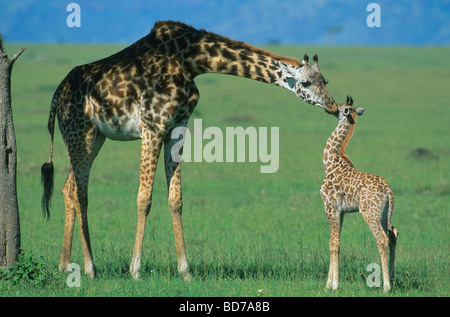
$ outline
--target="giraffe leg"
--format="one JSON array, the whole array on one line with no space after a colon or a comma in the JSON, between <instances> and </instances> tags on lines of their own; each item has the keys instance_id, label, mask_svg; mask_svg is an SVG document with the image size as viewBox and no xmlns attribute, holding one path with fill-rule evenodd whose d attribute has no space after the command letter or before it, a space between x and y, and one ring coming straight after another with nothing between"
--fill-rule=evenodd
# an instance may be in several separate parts
<instances>
[{"instance_id":1,"label":"giraffe leg","mask_svg":"<svg viewBox=\"0 0 450 317\"><path fill-rule=\"evenodd\" d=\"M326 206L326 213L328 217L330 228L330 238L329 242L330 256L330 262L328 278L326 285L326 288L334 290L338 289L338 261L340 245L340 233L343 221L343 213L332 208L333 207Z\"/></svg>"},{"instance_id":2,"label":"giraffe leg","mask_svg":"<svg viewBox=\"0 0 450 317\"><path fill-rule=\"evenodd\" d=\"M84 270L85 274L92 278L95 278L96 273L92 255L87 217L87 201L88 197L87 192L88 186L88 171L85 171L85 173L75 172L73 177L74 181L72 182L67 194L65 197L66 207L66 212L65 229L62 254L60 265L60 267L66 267L70 261L70 251L72 242L73 234L74 219L76 214L79 224L81 241L84 260Z\"/></svg>"},{"instance_id":3,"label":"giraffe leg","mask_svg":"<svg viewBox=\"0 0 450 317\"><path fill-rule=\"evenodd\" d=\"M186 281L191 281L192 278L189 272L189 267L186 255L183 233L182 220L182 204L181 181L181 162L174 162L172 158L171 152L173 145L179 140L174 140L170 138L171 134L169 132L164 144L165 169L168 188L168 200L173 222L177 259L177 265L180 276Z\"/></svg>"},{"instance_id":4,"label":"giraffe leg","mask_svg":"<svg viewBox=\"0 0 450 317\"><path fill-rule=\"evenodd\" d=\"M376 209L376 204L368 203L360 206L360 212L368 225L376 241L380 257L382 269L383 279L383 286L384 292L390 291L390 283L388 265L388 251L389 239L382 225L381 220L381 216L380 212ZM374 217L373 215L378 215L378 217Z\"/></svg>"},{"instance_id":5,"label":"giraffe leg","mask_svg":"<svg viewBox=\"0 0 450 317\"><path fill-rule=\"evenodd\" d=\"M88 201L87 188L87 184L77 184L77 189L75 193L76 196L71 196L72 200L74 203L76 213L78 219L81 236L82 249L83 253L84 261L84 273L92 279L96 277L96 272L92 254L89 231L87 216L87 207Z\"/></svg>"},{"instance_id":6,"label":"giraffe leg","mask_svg":"<svg viewBox=\"0 0 450 317\"><path fill-rule=\"evenodd\" d=\"M139 279L141 270L142 251L146 220L151 208L152 202L152 194L154 178L155 173L162 142L161 138L154 133L147 131L143 135L142 139L141 152L140 182L137 200L138 210L136 235L132 258L130 266L130 272L134 279Z\"/></svg>"},{"instance_id":7,"label":"giraffe leg","mask_svg":"<svg viewBox=\"0 0 450 317\"><path fill-rule=\"evenodd\" d=\"M377 246L379 251L382 267L383 279L383 289L385 293L391 289L390 282L388 266L388 248L389 240L387 236L383 231L382 233L377 235L376 238L377 242Z\"/></svg>"},{"instance_id":8,"label":"giraffe leg","mask_svg":"<svg viewBox=\"0 0 450 317\"><path fill-rule=\"evenodd\" d=\"M74 146L67 142L69 158L71 169L68 177L62 191L64 196L66 212L64 236L60 266L60 270L66 268L70 263L70 258L73 235L75 215L77 216L79 224L81 241L84 260L84 273L91 278L95 278L96 272L92 254L87 217L89 173L93 162L105 140L104 136L96 135L94 128L85 138L86 142L81 145Z\"/></svg>"},{"instance_id":9,"label":"giraffe leg","mask_svg":"<svg viewBox=\"0 0 450 317\"><path fill-rule=\"evenodd\" d=\"M68 176L65 184L62 191L64 197L65 205L65 219L64 234L62 250L61 258L59 268L60 271L64 271L70 263L72 244L73 234L74 230L75 216L76 215L75 208L69 195L71 188L74 188L75 184L74 175L71 169Z\"/></svg>"},{"instance_id":10,"label":"giraffe leg","mask_svg":"<svg viewBox=\"0 0 450 317\"><path fill-rule=\"evenodd\" d=\"M389 241L389 254L390 252L389 259L389 270L390 280L391 284L394 283L395 275L394 271L395 253L396 245L398 237L398 230L392 226L392 230L391 228L388 233Z\"/></svg>"}]
</instances>

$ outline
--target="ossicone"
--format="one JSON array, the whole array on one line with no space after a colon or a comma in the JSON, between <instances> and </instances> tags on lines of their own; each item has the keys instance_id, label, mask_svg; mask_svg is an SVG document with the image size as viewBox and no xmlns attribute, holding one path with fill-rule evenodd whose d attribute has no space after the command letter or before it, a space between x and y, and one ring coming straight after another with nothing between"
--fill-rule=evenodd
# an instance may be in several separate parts
<instances>
[{"instance_id":1,"label":"ossicone","mask_svg":"<svg viewBox=\"0 0 450 317\"><path fill-rule=\"evenodd\" d=\"M351 96L347 95L347 97L346 104L352 106L353 104L353 100Z\"/></svg>"},{"instance_id":2,"label":"ossicone","mask_svg":"<svg viewBox=\"0 0 450 317\"><path fill-rule=\"evenodd\" d=\"M316 53L313 57L313 60L315 64L318 64L318 57Z\"/></svg>"},{"instance_id":3,"label":"ossicone","mask_svg":"<svg viewBox=\"0 0 450 317\"><path fill-rule=\"evenodd\" d=\"M306 53L303 58L302 65L303 66L309 66L309 57Z\"/></svg>"}]
</instances>

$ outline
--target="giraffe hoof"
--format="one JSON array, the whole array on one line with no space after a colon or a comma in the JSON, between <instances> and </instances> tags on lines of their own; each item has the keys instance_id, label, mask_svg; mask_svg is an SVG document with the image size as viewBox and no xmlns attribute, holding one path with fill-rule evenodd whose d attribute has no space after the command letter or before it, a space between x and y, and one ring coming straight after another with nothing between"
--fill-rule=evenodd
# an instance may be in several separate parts
<instances>
[{"instance_id":1,"label":"giraffe hoof","mask_svg":"<svg viewBox=\"0 0 450 317\"><path fill-rule=\"evenodd\" d=\"M182 277L185 282L191 282L193 279L190 273L188 272L180 272L180 276Z\"/></svg>"},{"instance_id":2,"label":"giraffe hoof","mask_svg":"<svg viewBox=\"0 0 450 317\"><path fill-rule=\"evenodd\" d=\"M60 265L58 269L60 273L61 272L66 272L67 270L68 265Z\"/></svg>"},{"instance_id":3,"label":"giraffe hoof","mask_svg":"<svg viewBox=\"0 0 450 317\"><path fill-rule=\"evenodd\" d=\"M133 279L136 280L141 280L141 276L140 271L135 270L137 271L130 270L130 273Z\"/></svg>"},{"instance_id":4,"label":"giraffe hoof","mask_svg":"<svg viewBox=\"0 0 450 317\"><path fill-rule=\"evenodd\" d=\"M96 277L96 270L94 266L92 266L92 267L88 269L89 268L85 268L84 274L90 278L92 280L94 280Z\"/></svg>"},{"instance_id":5,"label":"giraffe hoof","mask_svg":"<svg viewBox=\"0 0 450 317\"><path fill-rule=\"evenodd\" d=\"M139 280L141 279L141 273L140 275L141 269L141 258L139 257L135 258L133 258L131 263L130 266L130 272L134 280Z\"/></svg>"}]
</instances>

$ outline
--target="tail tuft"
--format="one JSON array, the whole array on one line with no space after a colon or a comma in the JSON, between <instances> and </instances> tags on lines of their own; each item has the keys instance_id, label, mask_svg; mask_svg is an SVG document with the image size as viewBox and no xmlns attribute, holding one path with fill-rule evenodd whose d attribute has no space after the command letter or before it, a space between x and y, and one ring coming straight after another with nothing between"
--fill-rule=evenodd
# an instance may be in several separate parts
<instances>
[{"instance_id":1,"label":"tail tuft","mask_svg":"<svg viewBox=\"0 0 450 317\"><path fill-rule=\"evenodd\" d=\"M54 162L51 161L44 163L41 168L41 182L44 188L44 190L42 198L43 218L45 219L45 218L49 219L50 217L50 201L52 194L53 190L54 168L53 163Z\"/></svg>"}]
</instances>

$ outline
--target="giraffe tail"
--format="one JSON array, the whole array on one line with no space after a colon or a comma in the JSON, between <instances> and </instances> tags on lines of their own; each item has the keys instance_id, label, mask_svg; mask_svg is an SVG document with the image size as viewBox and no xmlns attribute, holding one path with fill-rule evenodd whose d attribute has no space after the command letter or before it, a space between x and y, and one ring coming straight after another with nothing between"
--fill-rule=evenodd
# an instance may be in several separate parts
<instances>
[{"instance_id":1,"label":"giraffe tail","mask_svg":"<svg viewBox=\"0 0 450 317\"><path fill-rule=\"evenodd\" d=\"M56 111L57 99L54 96L52 103L49 116L48 123L48 129L50 136L50 154L48 160L42 165L41 170L41 182L43 186L44 192L43 190L42 200L43 218L50 219L50 202L53 191L54 169L52 160L53 154L53 143Z\"/></svg>"},{"instance_id":2,"label":"giraffe tail","mask_svg":"<svg viewBox=\"0 0 450 317\"><path fill-rule=\"evenodd\" d=\"M391 244L395 244L398 237L398 230L391 224L391 220L394 210L394 196L392 190L390 190L388 194L388 200L389 205L388 214L388 233L389 239Z\"/></svg>"}]
</instances>

